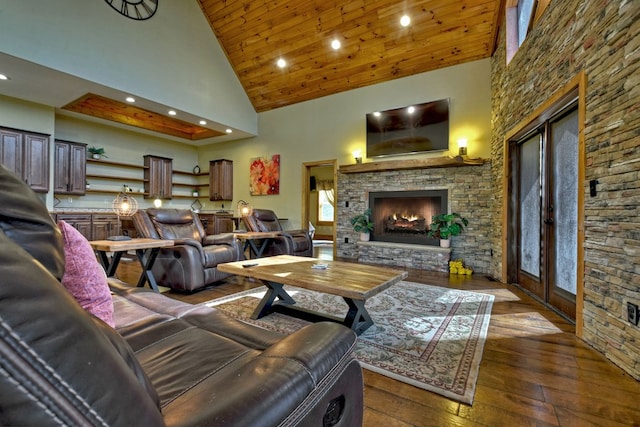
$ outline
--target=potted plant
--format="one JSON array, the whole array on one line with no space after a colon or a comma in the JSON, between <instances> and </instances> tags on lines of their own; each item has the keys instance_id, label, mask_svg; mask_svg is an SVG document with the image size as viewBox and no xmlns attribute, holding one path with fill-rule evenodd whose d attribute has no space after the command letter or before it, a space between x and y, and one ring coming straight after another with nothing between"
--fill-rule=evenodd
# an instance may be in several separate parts
<instances>
[{"instance_id":1,"label":"potted plant","mask_svg":"<svg viewBox=\"0 0 640 427\"><path fill-rule=\"evenodd\" d=\"M370 236L371 231L374 229L374 225L372 221L370 221L371 209L367 209L364 213L357 215L351 219L351 224L353 227L354 231L359 232L361 241L368 241Z\"/></svg>"},{"instance_id":2,"label":"potted plant","mask_svg":"<svg viewBox=\"0 0 640 427\"><path fill-rule=\"evenodd\" d=\"M102 157L107 158L104 148L97 148L93 146L87 149L88 153L90 154L92 158L96 159L100 159Z\"/></svg>"},{"instance_id":3,"label":"potted plant","mask_svg":"<svg viewBox=\"0 0 640 427\"><path fill-rule=\"evenodd\" d=\"M459 235L468 224L468 220L457 213L450 213L448 214L439 214L433 216L428 233L429 237L440 239L440 247L450 247L450 237Z\"/></svg>"}]
</instances>

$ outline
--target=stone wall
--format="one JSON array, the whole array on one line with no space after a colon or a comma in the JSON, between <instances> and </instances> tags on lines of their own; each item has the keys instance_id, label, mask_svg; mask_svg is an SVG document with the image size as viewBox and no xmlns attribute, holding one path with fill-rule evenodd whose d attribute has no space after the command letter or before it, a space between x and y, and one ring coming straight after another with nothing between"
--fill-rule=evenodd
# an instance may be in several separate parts
<instances>
[{"instance_id":1,"label":"stone wall","mask_svg":"<svg viewBox=\"0 0 640 427\"><path fill-rule=\"evenodd\" d=\"M493 250L491 242L495 233L499 233L501 225L492 212L494 191L491 180L491 166L489 162L479 166L452 167L339 174L338 180L337 215L337 256L358 260L361 249L368 252L367 256L379 256L383 258L398 258L397 264L387 260L386 264L402 266L401 257L407 256L392 249L373 248L358 245L359 233L354 232L349 219L367 209L369 192L386 191L408 191L413 190L448 189L450 211L459 213L469 220L469 225L461 235L452 238L451 247L451 259L461 259L478 274L485 274L489 272ZM413 265L425 267L425 252L417 249L408 255L415 257Z\"/></svg>"},{"instance_id":2,"label":"stone wall","mask_svg":"<svg viewBox=\"0 0 640 427\"><path fill-rule=\"evenodd\" d=\"M497 199L495 216L500 217L504 135L583 70L588 80L586 99L586 120L584 127L586 166L583 188L585 196L585 241L583 338L634 377L640 380L640 328L626 321L626 301L640 303L640 111L640 0L605 1L585 0L553 0L509 64L505 63L504 27L501 33L498 47L492 61L492 142L493 188ZM501 253L495 253L490 270L498 276ZM598 180L597 196L589 197L588 184L589 180ZM499 235L490 236L493 248L500 248Z\"/></svg>"}]
</instances>

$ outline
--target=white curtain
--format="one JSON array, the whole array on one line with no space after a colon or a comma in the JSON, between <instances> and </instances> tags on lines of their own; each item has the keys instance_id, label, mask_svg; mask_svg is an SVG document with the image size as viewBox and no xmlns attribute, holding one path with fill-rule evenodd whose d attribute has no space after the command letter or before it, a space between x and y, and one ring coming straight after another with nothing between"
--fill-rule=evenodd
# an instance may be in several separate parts
<instances>
[{"instance_id":1,"label":"white curtain","mask_svg":"<svg viewBox=\"0 0 640 427\"><path fill-rule=\"evenodd\" d=\"M335 198L334 181L332 180L321 180L317 182L317 188L320 190L324 190L327 197L327 199L331 205L335 208Z\"/></svg>"}]
</instances>

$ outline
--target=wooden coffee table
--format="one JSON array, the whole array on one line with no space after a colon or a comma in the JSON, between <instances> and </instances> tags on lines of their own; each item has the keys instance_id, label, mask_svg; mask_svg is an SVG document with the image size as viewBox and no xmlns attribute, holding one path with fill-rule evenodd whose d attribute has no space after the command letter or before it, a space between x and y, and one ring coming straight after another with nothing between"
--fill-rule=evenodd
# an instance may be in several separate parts
<instances>
[{"instance_id":1,"label":"wooden coffee table","mask_svg":"<svg viewBox=\"0 0 640 427\"><path fill-rule=\"evenodd\" d=\"M282 255L271 257L219 264L216 269L224 272L259 280L269 289L252 314L252 319L258 319L274 311L315 322L328 320L343 324L360 334L374 323L365 307L365 303L368 298L381 292L408 276L406 271L368 265L295 256ZM349 308L344 319L295 306L295 300L283 288L288 285L343 297ZM327 265L326 269L317 269L312 266Z\"/></svg>"}]
</instances>

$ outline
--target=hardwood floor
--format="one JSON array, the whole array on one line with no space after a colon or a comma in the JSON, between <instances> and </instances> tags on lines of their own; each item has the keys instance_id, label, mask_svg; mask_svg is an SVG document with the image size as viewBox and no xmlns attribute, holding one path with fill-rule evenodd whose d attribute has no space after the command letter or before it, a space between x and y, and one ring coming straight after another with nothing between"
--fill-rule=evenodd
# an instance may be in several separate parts
<instances>
[{"instance_id":1,"label":"hardwood floor","mask_svg":"<svg viewBox=\"0 0 640 427\"><path fill-rule=\"evenodd\" d=\"M469 406L366 370L364 370L365 388L365 426L405 427L413 426L640 426L640 383L622 371L574 335L574 326L517 288L489 280L482 275L458 276L409 269L408 281L493 294L495 298L473 405ZM256 287L256 282L232 276L219 284L188 296L168 290L164 295L191 303L197 303ZM124 262L118 269L119 278L129 283L136 283L140 270L138 262Z\"/></svg>"}]
</instances>

